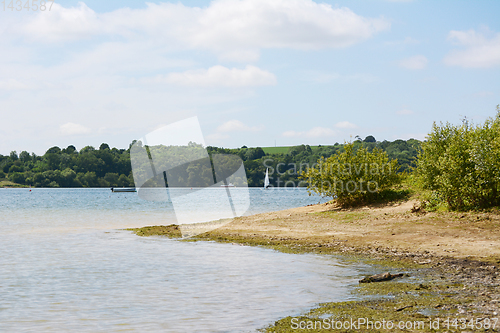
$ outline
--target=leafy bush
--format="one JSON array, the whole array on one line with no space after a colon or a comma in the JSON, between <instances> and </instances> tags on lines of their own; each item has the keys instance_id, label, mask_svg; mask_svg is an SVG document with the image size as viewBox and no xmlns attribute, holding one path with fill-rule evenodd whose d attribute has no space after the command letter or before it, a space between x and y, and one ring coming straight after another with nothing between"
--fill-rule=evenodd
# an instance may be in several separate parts
<instances>
[{"instance_id":1,"label":"leafy bush","mask_svg":"<svg viewBox=\"0 0 500 333\"><path fill-rule=\"evenodd\" d=\"M23 173L14 172L9 174L9 180L15 183L22 184L24 184L25 180Z\"/></svg>"},{"instance_id":2,"label":"leafy bush","mask_svg":"<svg viewBox=\"0 0 500 333\"><path fill-rule=\"evenodd\" d=\"M418 158L416 173L423 188L430 191L428 203L434 206L442 204L453 210L466 210L490 207L500 205L499 193L500 189L500 109L497 105L497 114L494 118L490 118L481 125L470 125L466 122L459 126L452 125L448 123L438 125L434 124L431 132L427 137L427 141L421 144L422 150Z\"/></svg>"},{"instance_id":3,"label":"leafy bush","mask_svg":"<svg viewBox=\"0 0 500 333\"><path fill-rule=\"evenodd\" d=\"M323 196L334 198L341 205L351 205L361 203L367 203L383 197L391 197L388 192L391 187L401 182L401 180L397 173L398 168L398 164L397 160L389 160L387 153L375 147L370 153L366 148L361 147L355 151L355 144L351 143L347 143L344 147L344 151L331 156L328 158L320 158L315 166L302 173L301 178L308 181L308 187L309 193L314 192Z\"/></svg>"}]
</instances>

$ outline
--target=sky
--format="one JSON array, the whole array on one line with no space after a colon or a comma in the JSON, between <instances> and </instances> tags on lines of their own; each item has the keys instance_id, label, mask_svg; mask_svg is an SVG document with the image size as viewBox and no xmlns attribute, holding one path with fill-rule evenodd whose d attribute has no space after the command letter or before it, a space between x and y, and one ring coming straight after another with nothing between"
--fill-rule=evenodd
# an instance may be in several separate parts
<instances>
[{"instance_id":1,"label":"sky","mask_svg":"<svg viewBox=\"0 0 500 333\"><path fill-rule=\"evenodd\" d=\"M346 1L276 0L155 1L115 0L60 1L48 2L44 11L33 9L31 1L23 1L23 8L0 2L0 154L26 150L41 155L50 147L74 145L78 149L107 143L112 147L127 148L131 142L163 126L197 115L207 145L230 148L330 144L373 135L378 141L415 138L423 140L434 122L460 123L464 117L478 124L496 114L496 107L500 102L500 1L350 0Z\"/></svg>"}]
</instances>

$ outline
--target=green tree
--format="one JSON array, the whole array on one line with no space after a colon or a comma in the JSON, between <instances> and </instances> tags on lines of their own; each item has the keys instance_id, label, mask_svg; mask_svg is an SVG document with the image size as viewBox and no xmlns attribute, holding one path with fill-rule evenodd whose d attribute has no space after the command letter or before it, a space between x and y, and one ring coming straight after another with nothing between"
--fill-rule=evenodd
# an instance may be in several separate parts
<instances>
[{"instance_id":1,"label":"green tree","mask_svg":"<svg viewBox=\"0 0 500 333\"><path fill-rule=\"evenodd\" d=\"M110 187L110 183L108 182L103 178L98 178L97 183L98 183L98 187Z\"/></svg>"},{"instance_id":2,"label":"green tree","mask_svg":"<svg viewBox=\"0 0 500 333\"><path fill-rule=\"evenodd\" d=\"M19 155L19 159L24 163L30 162L31 158L30 154L26 151L22 151Z\"/></svg>"},{"instance_id":3,"label":"green tree","mask_svg":"<svg viewBox=\"0 0 500 333\"><path fill-rule=\"evenodd\" d=\"M19 173L20 173L24 171L23 167L19 166L20 165L13 164L9 169L8 171L10 173L8 174L16 172Z\"/></svg>"},{"instance_id":4,"label":"green tree","mask_svg":"<svg viewBox=\"0 0 500 333\"><path fill-rule=\"evenodd\" d=\"M258 147L256 148L252 148L246 149L246 153L245 156L246 160L253 160L258 159L266 155L262 148Z\"/></svg>"},{"instance_id":5,"label":"green tree","mask_svg":"<svg viewBox=\"0 0 500 333\"><path fill-rule=\"evenodd\" d=\"M108 144L106 143L102 143L99 148L99 150L104 150L108 149L109 150L110 148Z\"/></svg>"},{"instance_id":6,"label":"green tree","mask_svg":"<svg viewBox=\"0 0 500 333\"><path fill-rule=\"evenodd\" d=\"M92 146L87 146L85 147L80 150L80 154L91 152L94 152L95 150L96 149Z\"/></svg>"},{"instance_id":7,"label":"green tree","mask_svg":"<svg viewBox=\"0 0 500 333\"><path fill-rule=\"evenodd\" d=\"M77 153L76 148L75 146L71 145L68 146L68 147L62 150L62 153L67 154L72 154Z\"/></svg>"},{"instance_id":8,"label":"green tree","mask_svg":"<svg viewBox=\"0 0 500 333\"><path fill-rule=\"evenodd\" d=\"M374 136L370 135L366 137L363 141L363 142L372 143L376 142L376 140Z\"/></svg>"},{"instance_id":9,"label":"green tree","mask_svg":"<svg viewBox=\"0 0 500 333\"><path fill-rule=\"evenodd\" d=\"M129 177L128 177L123 174L121 174L118 180L118 186L124 187L133 186L133 182L130 181Z\"/></svg>"},{"instance_id":10,"label":"green tree","mask_svg":"<svg viewBox=\"0 0 500 333\"><path fill-rule=\"evenodd\" d=\"M36 172L31 178L33 179L29 182L36 187L43 187L47 185L48 185L49 181L45 178L42 172Z\"/></svg>"},{"instance_id":11,"label":"green tree","mask_svg":"<svg viewBox=\"0 0 500 333\"><path fill-rule=\"evenodd\" d=\"M57 153L46 153L44 156L44 158L47 164L49 169L54 170L58 169L61 159L61 155L60 155Z\"/></svg>"},{"instance_id":12,"label":"green tree","mask_svg":"<svg viewBox=\"0 0 500 333\"><path fill-rule=\"evenodd\" d=\"M422 151L418 157L416 173L423 188L430 191L427 201L433 206L443 204L453 210L465 210L490 207L500 205L500 109L497 105L497 115L493 118L488 119L484 124L475 126L466 122L458 126L447 123L438 125L434 123L431 133L428 134L427 139L422 145Z\"/></svg>"},{"instance_id":13,"label":"green tree","mask_svg":"<svg viewBox=\"0 0 500 333\"><path fill-rule=\"evenodd\" d=\"M344 145L344 152L333 155L328 158L320 158L317 163L317 166L310 168L302 173L301 178L305 180L309 183L308 190L323 196L332 197L341 205L349 205L369 201L376 198L379 193L392 187L400 182L400 178L397 174L398 165L396 160L390 160L385 152L377 148L370 152L365 148L359 148L355 150L355 143L348 143Z\"/></svg>"},{"instance_id":14,"label":"green tree","mask_svg":"<svg viewBox=\"0 0 500 333\"><path fill-rule=\"evenodd\" d=\"M9 180L15 183L22 184L24 184L25 180L24 174L22 173L14 172L9 174Z\"/></svg>"},{"instance_id":15,"label":"green tree","mask_svg":"<svg viewBox=\"0 0 500 333\"><path fill-rule=\"evenodd\" d=\"M80 172L77 176L77 180L85 187L98 187L99 185L97 177L95 173L96 172L86 172L85 174L81 173Z\"/></svg>"},{"instance_id":16,"label":"green tree","mask_svg":"<svg viewBox=\"0 0 500 333\"><path fill-rule=\"evenodd\" d=\"M110 186L114 187L119 185L118 184L119 177L118 173L106 173L106 174L104 178L108 183L109 185Z\"/></svg>"},{"instance_id":17,"label":"green tree","mask_svg":"<svg viewBox=\"0 0 500 333\"><path fill-rule=\"evenodd\" d=\"M18 160L18 156L16 151L11 151L10 154L10 158L12 161L16 161Z\"/></svg>"},{"instance_id":18,"label":"green tree","mask_svg":"<svg viewBox=\"0 0 500 333\"><path fill-rule=\"evenodd\" d=\"M75 171L69 168L65 168L61 173L60 184L63 187L81 187L82 185L76 179L77 175Z\"/></svg>"},{"instance_id":19,"label":"green tree","mask_svg":"<svg viewBox=\"0 0 500 333\"><path fill-rule=\"evenodd\" d=\"M61 172L60 170L47 170L42 173L48 183L48 187L58 187L61 182L62 179ZM52 183L56 183L58 185L56 186Z\"/></svg>"},{"instance_id":20,"label":"green tree","mask_svg":"<svg viewBox=\"0 0 500 333\"><path fill-rule=\"evenodd\" d=\"M46 151L46 154L57 154L61 152L61 149L59 147L55 146L50 148Z\"/></svg>"}]
</instances>

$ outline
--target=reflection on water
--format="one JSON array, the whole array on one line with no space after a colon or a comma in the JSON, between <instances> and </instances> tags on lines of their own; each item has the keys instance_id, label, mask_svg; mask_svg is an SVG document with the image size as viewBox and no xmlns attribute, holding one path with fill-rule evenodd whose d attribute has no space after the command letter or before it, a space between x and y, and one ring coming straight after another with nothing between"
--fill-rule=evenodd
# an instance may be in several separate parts
<instances>
[{"instance_id":1,"label":"reflection on water","mask_svg":"<svg viewBox=\"0 0 500 333\"><path fill-rule=\"evenodd\" d=\"M168 209L168 203L155 203L139 200L132 194L112 194L107 190L34 190L31 195L25 190L0 190L0 204L2 208L0 244L0 331L28 331L39 332L82 331L103 332L116 331L201 332L244 332L256 330L284 316L299 313L319 302L350 299L349 292L364 267L343 263L335 258L310 255L291 255L258 248L207 242L192 243L159 238L142 238L117 228L174 222L175 217ZM274 210L267 191L253 191L251 212ZM280 200L309 203L306 192L279 193Z\"/></svg>"}]
</instances>

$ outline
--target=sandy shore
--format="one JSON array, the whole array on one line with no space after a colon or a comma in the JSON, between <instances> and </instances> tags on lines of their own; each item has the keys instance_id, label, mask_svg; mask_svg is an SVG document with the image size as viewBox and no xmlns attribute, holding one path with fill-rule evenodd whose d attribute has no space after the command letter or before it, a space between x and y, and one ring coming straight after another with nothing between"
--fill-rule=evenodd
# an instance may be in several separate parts
<instances>
[{"instance_id":1,"label":"sandy shore","mask_svg":"<svg viewBox=\"0 0 500 333\"><path fill-rule=\"evenodd\" d=\"M337 321L364 317L381 320L425 322L429 326L433 319L441 321L439 327L433 330L429 327L414 329L358 329L313 329L304 331L378 332L425 332L429 331L456 332L500 331L500 215L499 211L462 213L456 212L426 212L420 208L416 200L396 204L348 209L341 209L332 204L323 204L237 218L229 223L222 223L220 227L192 238L199 240L210 240L243 245L264 246L291 253L310 252L329 254L341 254L372 263L383 265L383 270L394 272L405 272L412 277L377 283L361 284L357 292L369 298L360 301L323 304L300 317L301 322L315 323L326 318ZM265 329L270 332L292 332L303 331L294 326L298 319L286 317ZM170 226L157 234L179 237L182 227ZM155 227L149 227L147 235L155 235ZM463 327L464 321L470 324Z\"/></svg>"},{"instance_id":2,"label":"sandy shore","mask_svg":"<svg viewBox=\"0 0 500 333\"><path fill-rule=\"evenodd\" d=\"M232 222L203 235L202 238L223 239L253 242L259 239L275 243L286 243L290 241L310 247L328 247L336 250L375 253L405 252L419 254L428 254L458 258L465 258L500 263L500 212L484 213L428 213L418 208L418 202L412 201L379 207L366 207L354 209L340 209L331 204L323 204L237 218Z\"/></svg>"}]
</instances>

